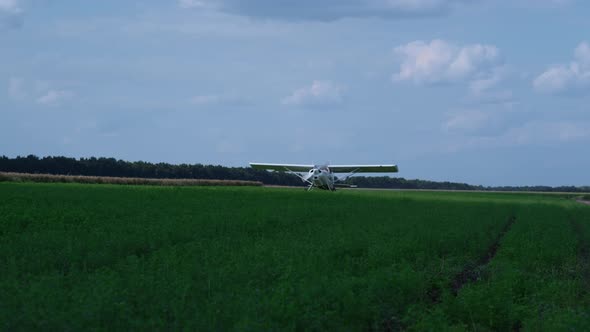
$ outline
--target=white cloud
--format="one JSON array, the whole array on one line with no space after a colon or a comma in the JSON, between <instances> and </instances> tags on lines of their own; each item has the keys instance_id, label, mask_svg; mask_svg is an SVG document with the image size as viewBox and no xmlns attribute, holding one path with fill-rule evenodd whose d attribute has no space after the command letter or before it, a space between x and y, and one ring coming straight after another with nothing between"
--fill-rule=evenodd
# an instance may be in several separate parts
<instances>
[{"instance_id":1,"label":"white cloud","mask_svg":"<svg viewBox=\"0 0 590 332\"><path fill-rule=\"evenodd\" d=\"M574 51L574 60L567 64L561 64L549 67L549 68L533 80L533 87L539 92L556 94L584 92L585 91L590 92L590 45L586 42L581 42Z\"/></svg>"},{"instance_id":2,"label":"white cloud","mask_svg":"<svg viewBox=\"0 0 590 332\"><path fill-rule=\"evenodd\" d=\"M37 103L43 105L50 106L54 106L59 105L63 101L69 99L73 97L73 93L71 91L63 90L49 90L44 94L37 99Z\"/></svg>"},{"instance_id":3,"label":"white cloud","mask_svg":"<svg viewBox=\"0 0 590 332\"><path fill-rule=\"evenodd\" d=\"M491 45L476 44L461 46L457 46L443 40L433 40L429 43L419 40L395 48L394 52L401 60L399 72L392 76L394 81L411 81L417 84L429 84L468 81L472 81L472 89L481 90L497 83L500 79L494 76L494 70L498 65L499 50Z\"/></svg>"},{"instance_id":4,"label":"white cloud","mask_svg":"<svg viewBox=\"0 0 590 332\"><path fill-rule=\"evenodd\" d=\"M296 90L290 95L282 99L282 104L287 105L316 106L335 104L342 102L342 88L329 81L314 80L310 86L304 87Z\"/></svg>"},{"instance_id":5,"label":"white cloud","mask_svg":"<svg viewBox=\"0 0 590 332\"><path fill-rule=\"evenodd\" d=\"M499 89L498 85L508 76L508 68L501 63L499 56L499 50L494 45L474 44L459 46L443 40L433 40L429 42L418 40L395 48L394 52L401 61L399 71L391 76L394 82L408 81L418 85L427 84L456 83L467 83L469 87L469 94L464 101L470 104L497 104L510 105L515 103L511 90ZM456 120L463 124L464 114ZM481 117L479 113L472 113L470 119L477 115Z\"/></svg>"}]
</instances>

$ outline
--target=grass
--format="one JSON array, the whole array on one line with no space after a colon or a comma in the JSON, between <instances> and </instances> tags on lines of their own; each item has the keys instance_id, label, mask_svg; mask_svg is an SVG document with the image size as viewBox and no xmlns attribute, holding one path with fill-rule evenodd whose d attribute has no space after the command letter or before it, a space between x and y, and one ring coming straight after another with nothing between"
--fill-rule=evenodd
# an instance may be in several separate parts
<instances>
[{"instance_id":1,"label":"grass","mask_svg":"<svg viewBox=\"0 0 590 332\"><path fill-rule=\"evenodd\" d=\"M0 172L0 182L25 182L48 183L72 183L97 184L153 185L174 186L262 186L262 182L254 181L232 180L196 179L159 179L141 178L119 177L90 176L72 175L35 174L23 173Z\"/></svg>"},{"instance_id":2,"label":"grass","mask_svg":"<svg viewBox=\"0 0 590 332\"><path fill-rule=\"evenodd\" d=\"M588 327L590 267L588 254L590 209L558 195L370 191L306 192L302 190L247 187L172 187L17 183L0 183L0 330L148 329L153 330L488 330L558 330L573 326ZM452 284L465 268L476 264L477 278L466 283L454 294ZM499 246L494 256L485 263L480 263L496 242ZM512 216L517 220L505 229Z\"/></svg>"}]
</instances>

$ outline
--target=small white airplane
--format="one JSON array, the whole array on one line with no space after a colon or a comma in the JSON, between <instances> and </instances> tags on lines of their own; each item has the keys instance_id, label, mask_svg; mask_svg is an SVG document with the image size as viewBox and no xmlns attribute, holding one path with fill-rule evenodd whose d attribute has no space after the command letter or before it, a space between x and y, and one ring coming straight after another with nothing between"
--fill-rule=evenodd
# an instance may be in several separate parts
<instances>
[{"instance_id":1,"label":"small white airplane","mask_svg":"<svg viewBox=\"0 0 590 332\"><path fill-rule=\"evenodd\" d=\"M344 181L353 175L359 173L391 173L398 172L398 165L312 165L290 164L249 163L252 168L257 169L280 171L286 171L296 175L304 182L308 184L307 190L309 191L316 187L325 190L335 191L337 187L355 187L357 186L339 183ZM350 173L341 178L337 177L334 173Z\"/></svg>"}]
</instances>

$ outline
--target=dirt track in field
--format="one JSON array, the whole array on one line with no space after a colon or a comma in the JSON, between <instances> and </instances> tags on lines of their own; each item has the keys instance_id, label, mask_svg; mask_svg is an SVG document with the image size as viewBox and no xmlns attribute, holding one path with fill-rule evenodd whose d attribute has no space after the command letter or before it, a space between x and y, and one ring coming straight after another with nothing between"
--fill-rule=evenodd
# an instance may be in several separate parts
<instances>
[{"instance_id":1,"label":"dirt track in field","mask_svg":"<svg viewBox=\"0 0 590 332\"><path fill-rule=\"evenodd\" d=\"M474 264L465 266L464 270L457 274L451 284L451 288L453 295L457 295L460 289L467 284L479 280L482 272L489 263L495 256L500 246L500 242L515 222L516 218L513 216L508 219L508 221L500 232L495 240L482 257Z\"/></svg>"},{"instance_id":2,"label":"dirt track in field","mask_svg":"<svg viewBox=\"0 0 590 332\"><path fill-rule=\"evenodd\" d=\"M587 235L581 223L577 220L572 219L570 222L571 225L578 238L578 264L581 266L583 274L583 281L586 287L584 288L586 292L590 292L590 240ZM590 202L586 201L580 201L585 204L590 205Z\"/></svg>"},{"instance_id":3,"label":"dirt track in field","mask_svg":"<svg viewBox=\"0 0 590 332\"><path fill-rule=\"evenodd\" d=\"M454 277L449 286L451 293L456 297L461 288L470 283L475 282L481 278L486 267L495 256L500 246L500 243L516 221L516 217L510 216L502 229L499 233L494 241L482 256L477 261L466 264L462 271ZM381 322L381 331L392 331L405 330L404 324L396 319L396 317L392 317ZM427 295L430 299L430 305L433 306L440 304L443 291L439 286L434 285L427 291ZM519 321L513 330L518 331L521 329L521 324Z\"/></svg>"}]
</instances>

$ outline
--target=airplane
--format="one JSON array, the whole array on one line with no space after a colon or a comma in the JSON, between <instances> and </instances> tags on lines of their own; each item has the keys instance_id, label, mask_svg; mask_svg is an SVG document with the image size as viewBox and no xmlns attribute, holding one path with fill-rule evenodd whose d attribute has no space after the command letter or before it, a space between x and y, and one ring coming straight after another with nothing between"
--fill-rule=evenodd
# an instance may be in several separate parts
<instances>
[{"instance_id":1,"label":"airplane","mask_svg":"<svg viewBox=\"0 0 590 332\"><path fill-rule=\"evenodd\" d=\"M391 173L398 172L398 166L393 164L387 165L314 165L290 164L254 163L250 162L250 166L255 169L282 171L286 171L299 177L303 182L308 184L307 191L311 191L315 188L326 190L335 191L337 187L342 187L355 188L356 186L342 183L353 175L359 173ZM337 177L334 173L350 173L341 178Z\"/></svg>"}]
</instances>

